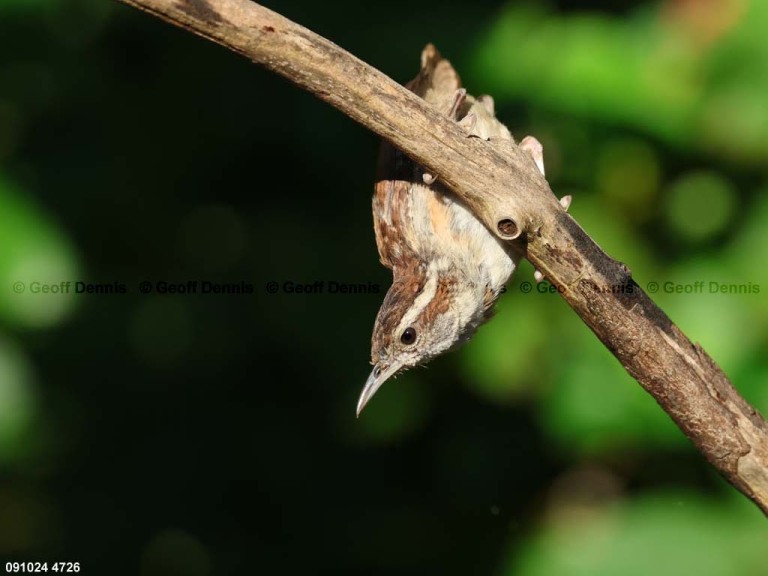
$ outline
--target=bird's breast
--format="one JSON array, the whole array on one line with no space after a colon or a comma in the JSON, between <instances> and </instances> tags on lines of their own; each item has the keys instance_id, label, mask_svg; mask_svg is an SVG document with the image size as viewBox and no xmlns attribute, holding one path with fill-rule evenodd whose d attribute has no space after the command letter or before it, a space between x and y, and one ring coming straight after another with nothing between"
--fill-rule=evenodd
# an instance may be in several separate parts
<instances>
[{"instance_id":1,"label":"bird's breast","mask_svg":"<svg viewBox=\"0 0 768 576\"><path fill-rule=\"evenodd\" d=\"M413 217L420 222L420 253L431 254L430 259L446 258L450 261L450 265L459 269L469 278L476 279L478 283L487 282L497 291L505 284L514 270L516 262L507 250L469 210L444 189L421 186L418 191L414 190L413 201Z\"/></svg>"}]
</instances>

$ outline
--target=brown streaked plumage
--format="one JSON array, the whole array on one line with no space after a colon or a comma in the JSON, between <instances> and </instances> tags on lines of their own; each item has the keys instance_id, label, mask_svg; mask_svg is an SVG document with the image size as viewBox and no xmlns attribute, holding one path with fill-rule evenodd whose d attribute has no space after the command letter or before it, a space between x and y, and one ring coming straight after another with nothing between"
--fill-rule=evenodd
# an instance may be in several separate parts
<instances>
[{"instance_id":1,"label":"brown streaked plumage","mask_svg":"<svg viewBox=\"0 0 768 576\"><path fill-rule=\"evenodd\" d=\"M518 256L502 243L445 187L399 151L384 142L380 152L373 203L374 228L381 264L392 270L393 283L386 295L376 319L372 336L371 359L374 366L358 402L358 414L386 379L404 370L427 362L432 358L469 340L479 326L492 316L493 306L517 265ZM434 47L430 45L423 51L421 71L407 87L464 127L469 135L497 141L501 145L514 143L508 129L494 117L493 100L489 97L472 98L461 88L459 77L448 61L443 59Z\"/></svg>"}]
</instances>

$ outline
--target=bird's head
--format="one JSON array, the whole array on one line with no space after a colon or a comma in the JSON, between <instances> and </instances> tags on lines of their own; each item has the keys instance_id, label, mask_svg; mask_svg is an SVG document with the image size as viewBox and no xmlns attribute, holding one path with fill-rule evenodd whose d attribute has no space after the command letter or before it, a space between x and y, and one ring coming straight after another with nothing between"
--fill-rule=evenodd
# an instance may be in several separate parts
<instances>
[{"instance_id":1,"label":"bird's head","mask_svg":"<svg viewBox=\"0 0 768 576\"><path fill-rule=\"evenodd\" d=\"M360 396L357 408L358 415L383 383L395 375L415 366L423 365L433 358L468 341L479 325L487 316L489 305L486 286L477 286L458 274L439 270L433 266L422 266L406 274L396 274L393 284L388 291L376 318L372 337L371 360L374 367Z\"/></svg>"}]
</instances>

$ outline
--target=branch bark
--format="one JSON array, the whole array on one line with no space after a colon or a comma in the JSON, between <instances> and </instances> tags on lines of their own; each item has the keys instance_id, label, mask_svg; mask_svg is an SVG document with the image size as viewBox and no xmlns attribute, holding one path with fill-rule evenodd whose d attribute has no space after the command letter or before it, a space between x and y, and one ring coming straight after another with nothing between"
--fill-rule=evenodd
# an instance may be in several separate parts
<instances>
[{"instance_id":1,"label":"branch bark","mask_svg":"<svg viewBox=\"0 0 768 576\"><path fill-rule=\"evenodd\" d=\"M408 90L324 38L249 0L120 0L164 20L220 44L289 79L394 144L448 185L490 229L506 240L497 224L512 219L520 235L515 242L524 249L526 258L558 288L562 296L627 370L657 401L709 461L731 483L768 514L768 423L741 397L717 365L698 344L693 344L635 283L627 267L609 257L561 207L528 155L515 146L499 148L492 142L467 137L465 132ZM501 229L509 231L509 222Z\"/></svg>"}]
</instances>

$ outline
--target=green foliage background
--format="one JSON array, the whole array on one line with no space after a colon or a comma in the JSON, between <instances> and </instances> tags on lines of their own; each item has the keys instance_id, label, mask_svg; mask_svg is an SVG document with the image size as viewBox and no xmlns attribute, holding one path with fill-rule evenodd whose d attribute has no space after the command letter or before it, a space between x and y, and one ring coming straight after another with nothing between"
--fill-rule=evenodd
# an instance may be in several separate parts
<instances>
[{"instance_id":1,"label":"green foliage background","mask_svg":"<svg viewBox=\"0 0 768 576\"><path fill-rule=\"evenodd\" d=\"M387 384L358 421L353 417L356 398L367 374L370 328L390 277L378 263L369 208L378 139L336 111L243 59L122 5L94 0L3 0L0 4L0 559L81 561L87 574L468 574L588 576L639 575L759 576L768 573L768 529L760 512L717 476L664 414L546 284L525 293L533 278L524 264L500 303L498 316L463 350ZM493 94L499 115L518 138L534 134L543 142L548 179L558 195L573 194L572 214L609 254L626 263L676 323L718 361L751 404L768 413L768 269L762 261L768 249L768 3L758 0L655 1L326 3L270 1L267 6L324 35L403 83L415 74L422 45L432 41L457 66L470 92ZM252 295L142 295L140 281L252 282ZM378 283L380 294L268 294L267 282L316 282ZM32 281L56 285L66 280L126 284L125 295L31 294Z\"/></svg>"}]
</instances>

